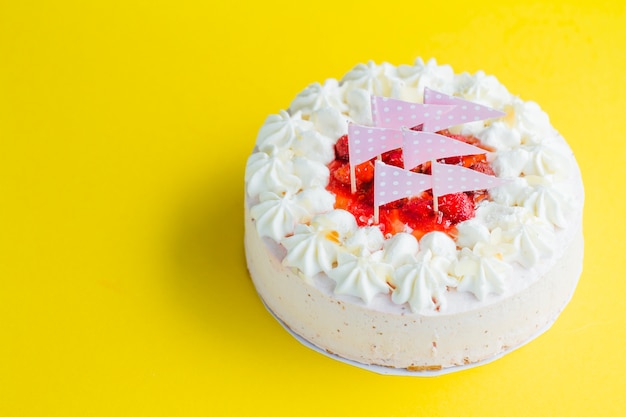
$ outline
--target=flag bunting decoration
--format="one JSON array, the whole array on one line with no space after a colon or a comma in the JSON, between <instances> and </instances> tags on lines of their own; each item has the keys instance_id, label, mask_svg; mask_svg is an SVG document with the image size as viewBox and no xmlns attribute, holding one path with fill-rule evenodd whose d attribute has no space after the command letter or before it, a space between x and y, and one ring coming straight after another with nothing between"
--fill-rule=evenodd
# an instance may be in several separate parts
<instances>
[{"instance_id":1,"label":"flag bunting decoration","mask_svg":"<svg viewBox=\"0 0 626 417\"><path fill-rule=\"evenodd\" d=\"M504 183L502 179L460 166L437 163L437 159L455 156L483 154L486 150L440 134L434 133L455 125L488 119L502 117L505 113L461 98L448 95L425 87L424 92L424 103L411 103L396 99L375 96L371 96L371 105L373 126L365 126L351 123L348 127L348 146L352 191L356 192L355 167L386 152L401 148L404 156L404 168L399 168L376 160L374 176L374 200L375 222L378 223L378 208L382 205L404 198L418 195L424 191L432 189L434 201L440 196L460 192L493 188ZM430 160L432 169L430 175L413 172L409 170ZM435 212L438 207L434 204Z\"/></svg>"},{"instance_id":2,"label":"flag bunting decoration","mask_svg":"<svg viewBox=\"0 0 626 417\"><path fill-rule=\"evenodd\" d=\"M375 126L385 127L396 129L416 127L422 125L431 127L445 124L445 116L457 107L455 105L437 104L427 104L413 103L385 97L371 96L371 103L372 119Z\"/></svg>"},{"instance_id":3,"label":"flag bunting decoration","mask_svg":"<svg viewBox=\"0 0 626 417\"><path fill-rule=\"evenodd\" d=\"M402 131L395 129L380 127L371 127L354 124L348 125L348 147L350 164L354 166L358 165L386 152L391 150L401 148L403 145Z\"/></svg>"},{"instance_id":4,"label":"flag bunting decoration","mask_svg":"<svg viewBox=\"0 0 626 417\"><path fill-rule=\"evenodd\" d=\"M376 160L374 175L374 203L376 207L404 198L414 196L433 187L433 177L430 175L417 173L380 162Z\"/></svg>"},{"instance_id":5,"label":"flag bunting decoration","mask_svg":"<svg viewBox=\"0 0 626 417\"><path fill-rule=\"evenodd\" d=\"M428 124L424 126L423 131L437 131L445 129L449 127L466 123L500 117L504 116L506 113L457 97L452 96L426 88L424 90L424 101L425 105L450 105L454 108L444 114L440 121L428 121Z\"/></svg>"},{"instance_id":6,"label":"flag bunting decoration","mask_svg":"<svg viewBox=\"0 0 626 417\"><path fill-rule=\"evenodd\" d=\"M486 150L446 136L430 132L403 130L403 145L404 169L412 169L425 162L447 157L469 155L474 155L486 153Z\"/></svg>"},{"instance_id":7,"label":"flag bunting decoration","mask_svg":"<svg viewBox=\"0 0 626 417\"><path fill-rule=\"evenodd\" d=\"M431 166L433 189L433 196L440 196L460 192L481 190L495 187L504 184L505 180L472 169L457 165L442 164L435 161Z\"/></svg>"}]
</instances>

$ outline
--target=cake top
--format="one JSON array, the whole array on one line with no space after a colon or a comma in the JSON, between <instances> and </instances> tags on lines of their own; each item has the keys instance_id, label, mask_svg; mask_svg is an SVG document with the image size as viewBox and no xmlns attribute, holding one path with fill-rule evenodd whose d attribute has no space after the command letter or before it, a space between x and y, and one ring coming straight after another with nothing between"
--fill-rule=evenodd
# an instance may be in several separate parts
<instances>
[{"instance_id":1,"label":"cake top","mask_svg":"<svg viewBox=\"0 0 626 417\"><path fill-rule=\"evenodd\" d=\"M286 248L283 264L298 271L302 278L311 281L322 274L334 282L333 291L370 303L377 297L386 297L418 314L444 311L451 292L468 292L480 301L515 290L509 277L512 269L540 272L542 266L558 249L555 242L580 215L583 199L578 169L571 151L537 104L514 96L493 77L482 72L455 74L451 67L418 58L413 65L359 64L339 80L311 84L295 97L288 110L268 117L258 133L255 150L248 160L245 175L247 200L259 234ZM376 200L375 187L381 188L375 175L384 175L385 169L404 169L405 160L414 156L393 145L378 158L367 156L357 161L354 155L355 126L369 127L380 126L376 100L397 100L425 107L424 96L434 91L490 112L484 119L464 121L461 113L449 118L458 125L445 126L407 125L403 135L427 139L430 129L450 146L464 149L451 159L432 154L405 170L409 174L435 178L439 168L462 169L493 180L488 189L465 190L444 195L431 185L419 193L397 200ZM481 153L469 152L477 147Z\"/></svg>"}]
</instances>

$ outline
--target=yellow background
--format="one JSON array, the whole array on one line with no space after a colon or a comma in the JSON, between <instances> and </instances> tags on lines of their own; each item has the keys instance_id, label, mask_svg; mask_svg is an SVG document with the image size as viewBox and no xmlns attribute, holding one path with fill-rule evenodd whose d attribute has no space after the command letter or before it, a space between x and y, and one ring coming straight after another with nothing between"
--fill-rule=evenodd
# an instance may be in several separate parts
<instances>
[{"instance_id":1,"label":"yellow background","mask_svg":"<svg viewBox=\"0 0 626 417\"><path fill-rule=\"evenodd\" d=\"M604 6L597 1L557 2L476 2L284 1L215 3L210 1L0 1L0 416L529 416L626 415L626 304L624 276L626 117L626 8L619 1ZM242 243L243 170L258 129L267 115L288 107L293 97L311 82L340 77L360 61L411 64L418 55L452 65L457 72L482 70L495 75L516 95L539 102L575 151L583 173L587 195L584 224L586 239L585 268L575 297L551 330L530 344L492 364L437 378L384 377L333 361L300 345L266 313L247 276Z\"/></svg>"}]
</instances>

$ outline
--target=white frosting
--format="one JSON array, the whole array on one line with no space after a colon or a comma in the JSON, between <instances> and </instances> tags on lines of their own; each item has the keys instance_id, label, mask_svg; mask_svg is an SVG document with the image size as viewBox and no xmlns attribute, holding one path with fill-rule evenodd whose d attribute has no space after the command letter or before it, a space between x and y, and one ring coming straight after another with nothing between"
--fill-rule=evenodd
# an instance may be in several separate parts
<instances>
[{"instance_id":1,"label":"white frosting","mask_svg":"<svg viewBox=\"0 0 626 417\"><path fill-rule=\"evenodd\" d=\"M280 152L273 150L272 152L273 156L264 152L257 152L251 155L247 162L245 178L247 192L250 197L256 197L265 192L271 192L277 194L289 193L294 194L301 188L302 182L300 178L293 173L293 161L285 156L286 152Z\"/></svg>"},{"instance_id":2,"label":"white frosting","mask_svg":"<svg viewBox=\"0 0 626 417\"><path fill-rule=\"evenodd\" d=\"M350 107L349 116L354 123L365 125L372 125L372 119L370 93L366 90L362 89L351 89L346 94L346 99Z\"/></svg>"},{"instance_id":3,"label":"white frosting","mask_svg":"<svg viewBox=\"0 0 626 417\"><path fill-rule=\"evenodd\" d=\"M505 233L505 239L511 243L515 249L510 253L506 257L518 262L526 268L530 268L537 264L541 259L552 256L554 252L555 240L555 235L553 227L547 223L535 218L529 218L528 220L519 224L515 225Z\"/></svg>"},{"instance_id":4,"label":"white frosting","mask_svg":"<svg viewBox=\"0 0 626 417\"><path fill-rule=\"evenodd\" d=\"M444 307L445 300L444 296L448 289L457 285L457 281L449 275L451 262L448 258L441 256L434 256L432 250L426 250L421 252L418 260L411 264L406 264L396 269L393 274L393 282L395 288L392 294L392 301L398 304L408 303L412 312L418 313L427 310L434 310Z\"/></svg>"},{"instance_id":5,"label":"white frosting","mask_svg":"<svg viewBox=\"0 0 626 417\"><path fill-rule=\"evenodd\" d=\"M505 279L506 275L512 268L510 265L491 255L494 248L482 245L473 251L467 248L463 248L453 271L454 275L458 276L461 280L456 290L472 292L479 300L483 300L490 294L502 294L505 290ZM489 256L482 256L486 254Z\"/></svg>"},{"instance_id":6,"label":"white frosting","mask_svg":"<svg viewBox=\"0 0 626 417\"><path fill-rule=\"evenodd\" d=\"M293 159L292 171L295 176L301 180L301 188L305 189L315 187L324 187L328 184L330 173L326 165L317 161L301 156Z\"/></svg>"},{"instance_id":7,"label":"white frosting","mask_svg":"<svg viewBox=\"0 0 626 417\"><path fill-rule=\"evenodd\" d=\"M270 153L273 147L284 149L290 148L293 142L302 132L311 131L313 124L310 122L302 119L300 113L295 113L293 116L285 111L280 111L279 115L272 115L268 116L264 124L260 129L256 141L256 145L259 151Z\"/></svg>"},{"instance_id":8,"label":"white frosting","mask_svg":"<svg viewBox=\"0 0 626 417\"><path fill-rule=\"evenodd\" d=\"M455 75L451 67L418 58L413 65L358 64L339 81L333 80L311 84L292 101L290 109L268 117L257 135L255 152L248 159L245 176L250 212L259 234L282 244L286 250L282 265L293 268L308 282L321 273L333 280L335 294L358 297L367 304L386 296L393 304L408 305L413 313L446 311L449 300L464 292L485 301L531 283L534 274L529 274L528 283L513 282L509 277L513 269L531 269L552 254L557 234L581 216L583 187L578 183L578 170L569 147L551 125L548 117L537 104L514 97L493 77L483 73ZM418 242L410 233L399 233L386 241L377 227L357 228L354 215L342 210L334 210L334 196L325 189L329 178L327 164L334 159L334 142L347 132L347 123L372 124L370 95L379 95L421 102L425 86L508 112L503 119L476 122L456 127L462 134L473 134L494 151L487 155L497 175L509 181L489 191L490 199L478 205L475 218L459 224L456 241L441 232L428 233Z\"/></svg>"},{"instance_id":9,"label":"white frosting","mask_svg":"<svg viewBox=\"0 0 626 417\"><path fill-rule=\"evenodd\" d=\"M284 265L297 268L304 273L304 277L311 277L320 272L329 272L337 261L338 249L345 240L357 230L357 225L352 215L348 212L341 210L334 210L328 213L316 216L312 219L310 225L300 224L295 228L294 234L283 239L281 243L287 250L287 254L283 260Z\"/></svg>"},{"instance_id":10,"label":"white frosting","mask_svg":"<svg viewBox=\"0 0 626 417\"><path fill-rule=\"evenodd\" d=\"M527 144L535 144L543 142L545 138L555 137L555 130L551 125L547 114L542 110L538 104L532 101L524 101L518 98L514 98L512 105L514 112L514 127L520 132L522 139L522 143Z\"/></svg>"},{"instance_id":11,"label":"white frosting","mask_svg":"<svg viewBox=\"0 0 626 417\"><path fill-rule=\"evenodd\" d=\"M288 194L281 196L271 192L265 192L260 194L259 203L251 208L251 216L256 222L258 232L260 236L269 237L276 241L280 241L285 236L291 234L294 230L296 225L302 222L307 222L317 211L328 211L332 209L334 202L334 197L324 189L317 188L308 190L300 193L296 195Z\"/></svg>"},{"instance_id":12,"label":"white frosting","mask_svg":"<svg viewBox=\"0 0 626 417\"><path fill-rule=\"evenodd\" d=\"M534 215L540 219L548 221L558 227L565 228L567 223L565 212L569 209L569 204L566 197L559 192L556 188L545 185L539 185L529 189L523 199L522 206L530 209Z\"/></svg>"},{"instance_id":13,"label":"white frosting","mask_svg":"<svg viewBox=\"0 0 626 417\"><path fill-rule=\"evenodd\" d=\"M338 108L330 107L324 107L314 112L311 117L316 129L328 138L338 138L348 133L348 122L349 118L341 112Z\"/></svg>"},{"instance_id":14,"label":"white frosting","mask_svg":"<svg viewBox=\"0 0 626 417\"><path fill-rule=\"evenodd\" d=\"M385 261L390 264L395 268L399 267L405 264L412 262L418 254L419 246L417 239L411 234L402 232L403 233L398 233L387 240L384 244Z\"/></svg>"},{"instance_id":15,"label":"white frosting","mask_svg":"<svg viewBox=\"0 0 626 417\"><path fill-rule=\"evenodd\" d=\"M328 274L336 283L334 291L337 294L353 295L358 297L368 303L379 293L387 294L390 289L387 283L393 270L391 266L383 261L384 254L382 250L373 253L365 252L361 252L359 256L348 252L339 252L337 261L339 265L328 272Z\"/></svg>"},{"instance_id":16,"label":"white frosting","mask_svg":"<svg viewBox=\"0 0 626 417\"><path fill-rule=\"evenodd\" d=\"M486 75L483 71L479 71L473 75L466 73L456 76L455 81L457 92L464 96L465 99L492 107L500 110L504 108L505 104L509 102L512 97L504 85L500 83L494 75Z\"/></svg>"},{"instance_id":17,"label":"white frosting","mask_svg":"<svg viewBox=\"0 0 626 417\"><path fill-rule=\"evenodd\" d=\"M423 103L423 93L425 86L444 93L449 94L454 93L454 70L448 65L438 65L435 59L431 59L425 63L421 58L417 58L414 65L400 65L397 69L397 75L400 81L396 87L397 92L395 97L403 100Z\"/></svg>"},{"instance_id":18,"label":"white frosting","mask_svg":"<svg viewBox=\"0 0 626 417\"><path fill-rule=\"evenodd\" d=\"M421 239L420 244L422 249L431 251L435 255L443 257L451 260L456 257L456 244L448 235L442 232L435 232L426 233Z\"/></svg>"},{"instance_id":19,"label":"white frosting","mask_svg":"<svg viewBox=\"0 0 626 417\"><path fill-rule=\"evenodd\" d=\"M571 159L568 157L567 150L562 149L553 143L545 144L546 143L532 146L526 148L529 154L529 156L522 170L523 175L544 176L562 178L567 178L570 172L571 166Z\"/></svg>"},{"instance_id":20,"label":"white frosting","mask_svg":"<svg viewBox=\"0 0 626 417\"><path fill-rule=\"evenodd\" d=\"M352 70L345 74L341 82L345 92L355 89L363 89L374 95L383 96L389 96L391 92L391 86L392 82L389 76L394 72L394 68L389 64L376 65L372 60L365 64L357 64Z\"/></svg>"},{"instance_id":21,"label":"white frosting","mask_svg":"<svg viewBox=\"0 0 626 417\"><path fill-rule=\"evenodd\" d=\"M341 90L337 79L328 79L323 85L316 83L311 84L295 97L290 106L290 112L293 113L299 112L305 116L309 116L320 109L330 108L335 108L342 112L347 110L347 105L341 100Z\"/></svg>"},{"instance_id":22,"label":"white frosting","mask_svg":"<svg viewBox=\"0 0 626 417\"><path fill-rule=\"evenodd\" d=\"M517 148L521 143L521 133L517 130L513 129L504 122L500 121L494 121L491 125L479 132L476 135L482 144L493 148L499 151Z\"/></svg>"}]
</instances>

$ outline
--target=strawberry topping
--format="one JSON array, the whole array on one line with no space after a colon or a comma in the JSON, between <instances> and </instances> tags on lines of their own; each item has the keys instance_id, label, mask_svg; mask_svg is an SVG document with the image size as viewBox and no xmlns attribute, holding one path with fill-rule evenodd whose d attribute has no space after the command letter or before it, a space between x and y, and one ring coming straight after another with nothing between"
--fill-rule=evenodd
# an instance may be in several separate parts
<instances>
[{"instance_id":1,"label":"strawberry topping","mask_svg":"<svg viewBox=\"0 0 626 417\"><path fill-rule=\"evenodd\" d=\"M401 232L410 232L418 238L431 231L443 231L454 237L456 232L455 224L475 217L475 204L487 196L486 191L465 192L450 194L438 197L438 212L434 211L432 191L428 190L420 195L391 202L380 207L378 226L386 236ZM336 159L328 165L331 175L327 189L336 195L335 208L348 210L354 215L359 226L374 225L373 188L374 170L374 159L355 166L357 191L352 194L350 183L350 170L348 144L348 138L345 134L337 142L335 146ZM483 154L444 158L437 161L442 163L460 165L490 175L495 173ZM401 148L381 154L382 161L389 165L403 168L403 157ZM476 137L452 134L447 129L438 133L485 149ZM430 161L413 169L413 171L430 174Z\"/></svg>"},{"instance_id":2,"label":"strawberry topping","mask_svg":"<svg viewBox=\"0 0 626 417\"><path fill-rule=\"evenodd\" d=\"M336 159L347 161L349 159L348 142L348 136L346 135L342 135L338 140L335 145L335 151Z\"/></svg>"}]
</instances>

